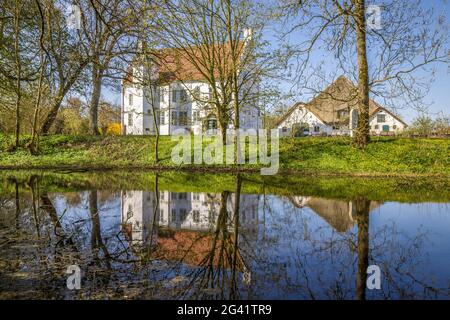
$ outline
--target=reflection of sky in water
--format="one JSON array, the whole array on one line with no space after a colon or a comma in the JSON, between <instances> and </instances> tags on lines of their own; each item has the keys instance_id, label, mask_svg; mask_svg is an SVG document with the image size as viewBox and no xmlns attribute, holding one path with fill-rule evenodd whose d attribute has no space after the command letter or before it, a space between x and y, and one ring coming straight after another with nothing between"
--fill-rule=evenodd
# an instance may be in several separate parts
<instances>
[{"instance_id":1,"label":"reflection of sky in water","mask_svg":"<svg viewBox=\"0 0 450 320\"><path fill-rule=\"evenodd\" d=\"M66 232L74 235L75 239L79 240L78 244L82 245L85 250L90 247L92 228L92 224L91 215L89 209L88 192L81 192L80 194L81 202L73 206L67 204L65 199L64 194L58 194L54 199L54 205L60 218L61 224ZM116 235L120 235L121 227L120 197L114 197L98 205L99 212L100 226L103 241L108 245L117 245L113 242Z\"/></svg>"},{"instance_id":2,"label":"reflection of sky in water","mask_svg":"<svg viewBox=\"0 0 450 320\"><path fill-rule=\"evenodd\" d=\"M244 206L244 210L256 210L258 219L251 232L246 230L246 226L242 227L239 244L242 256L251 271L251 285L240 283L240 298L344 298L351 299L355 297L357 270L357 225L348 202L307 197L292 197L260 196L247 201L251 206ZM450 282L450 204L424 203L420 204L382 203L371 202L369 241L370 247L369 264L378 264L387 274L387 279L382 276L382 291L367 291L367 298L388 298L415 297L407 295L416 291L419 297L424 297L423 286L430 285L445 290L435 296L431 291L426 297L448 297ZM77 242L89 249L91 228L88 193L83 192L80 203L74 206L67 206L62 193L55 198L54 204L60 217L66 209L61 221L65 230L76 233ZM99 205L102 239L110 250L116 250L120 245L118 239L126 243L122 230L122 221L125 208L121 204L120 192ZM144 215L154 211L142 209ZM244 199L251 196L241 195Z\"/></svg>"}]
</instances>

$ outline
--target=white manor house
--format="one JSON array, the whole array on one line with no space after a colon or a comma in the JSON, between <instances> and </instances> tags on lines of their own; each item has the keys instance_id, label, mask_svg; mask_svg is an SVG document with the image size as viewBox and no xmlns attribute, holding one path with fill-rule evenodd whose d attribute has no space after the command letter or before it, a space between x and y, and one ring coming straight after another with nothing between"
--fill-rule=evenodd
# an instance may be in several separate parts
<instances>
[{"instance_id":1,"label":"white manor house","mask_svg":"<svg viewBox=\"0 0 450 320\"><path fill-rule=\"evenodd\" d=\"M127 78L122 83L122 107L121 118L123 134L128 135L151 135L156 133L152 111L151 101L154 101L156 120L160 135L170 135L176 130L183 130L187 133L197 134L208 131L215 132L218 128L217 118L213 109L208 107L212 89L200 71L193 65L192 60L184 57L181 49L163 49L158 51L159 57L151 71L145 69L144 65L135 61L130 67ZM240 129L262 129L262 117L256 103L251 105L244 105L240 113ZM143 86L141 80L147 75L155 79L152 92L149 87ZM228 128L233 129L232 120ZM245 46L245 41L240 41L241 45ZM233 115L229 114L231 120Z\"/></svg>"}]
</instances>

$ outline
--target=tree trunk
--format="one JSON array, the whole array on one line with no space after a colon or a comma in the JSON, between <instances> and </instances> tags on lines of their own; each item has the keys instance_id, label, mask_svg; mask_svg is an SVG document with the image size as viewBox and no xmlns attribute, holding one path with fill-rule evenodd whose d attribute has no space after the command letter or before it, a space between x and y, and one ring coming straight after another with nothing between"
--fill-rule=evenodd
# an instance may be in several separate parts
<instances>
[{"instance_id":1,"label":"tree trunk","mask_svg":"<svg viewBox=\"0 0 450 320\"><path fill-rule=\"evenodd\" d=\"M152 89L150 90L151 98L151 104L152 110L153 122L155 129L156 138L155 139L155 163L157 164L159 161L159 134L160 136L159 129L159 119L157 119L157 115L155 106L156 102L155 100L156 92L157 88L156 85L152 85ZM159 113L158 116L160 117ZM170 95L169 98L170 100Z\"/></svg>"},{"instance_id":2,"label":"tree trunk","mask_svg":"<svg viewBox=\"0 0 450 320\"><path fill-rule=\"evenodd\" d=\"M16 112L15 132L15 148L16 150L19 146L20 130L20 111L21 97L20 72L19 70L17 77L17 83L16 88L17 92L16 99L15 114Z\"/></svg>"},{"instance_id":3,"label":"tree trunk","mask_svg":"<svg viewBox=\"0 0 450 320\"><path fill-rule=\"evenodd\" d=\"M92 83L93 89L91 97L90 116L90 128L91 134L95 135L99 135L100 133L98 126L98 115L99 101L101 93L101 86L103 74L103 71L101 70L94 64L93 68L92 77Z\"/></svg>"},{"instance_id":4,"label":"tree trunk","mask_svg":"<svg viewBox=\"0 0 450 320\"><path fill-rule=\"evenodd\" d=\"M30 150L31 154L35 155L38 153L39 149L37 143L36 145L37 129L37 124L39 116L39 112L41 100L42 92L42 86L44 74L45 68L44 70L46 60L43 57L42 51L40 60L41 62L41 67L38 85L38 92L35 105L35 109L33 117L32 134L31 140L28 146L29 150Z\"/></svg>"},{"instance_id":5,"label":"tree trunk","mask_svg":"<svg viewBox=\"0 0 450 320\"><path fill-rule=\"evenodd\" d=\"M232 271L230 287L230 299L236 299L238 291L237 284L236 273L237 275L238 254L239 246L238 244L239 240L240 208L241 182L242 183L241 177L239 173L236 176L235 198L234 209L234 228L232 254L233 254L232 259Z\"/></svg>"},{"instance_id":6,"label":"tree trunk","mask_svg":"<svg viewBox=\"0 0 450 320\"><path fill-rule=\"evenodd\" d=\"M217 117L217 122L219 126L221 131L222 141L222 142L224 146L226 145L227 125L226 120L225 122L223 118L222 120L220 116Z\"/></svg>"},{"instance_id":7,"label":"tree trunk","mask_svg":"<svg viewBox=\"0 0 450 320\"><path fill-rule=\"evenodd\" d=\"M365 9L365 0L357 0L354 19L356 23L357 49L357 57L359 77L358 82L358 121L356 131L354 135L354 145L359 148L364 149L370 141L369 130L369 77L366 46L366 32Z\"/></svg>"},{"instance_id":8,"label":"tree trunk","mask_svg":"<svg viewBox=\"0 0 450 320\"><path fill-rule=\"evenodd\" d=\"M356 207L356 215L358 230L358 242L357 246L358 262L357 293L357 300L365 300L366 296L367 269L369 265L369 221L370 201L363 197L358 199L353 203Z\"/></svg>"},{"instance_id":9,"label":"tree trunk","mask_svg":"<svg viewBox=\"0 0 450 320\"><path fill-rule=\"evenodd\" d=\"M14 31L15 35L14 48L15 54L16 72L17 70L16 78L17 76L16 85L16 95L15 114L16 118L15 125L15 149L19 148L20 130L20 115L21 93L21 62L19 48L20 24L21 4L17 4L16 17L14 17Z\"/></svg>"},{"instance_id":10,"label":"tree trunk","mask_svg":"<svg viewBox=\"0 0 450 320\"><path fill-rule=\"evenodd\" d=\"M20 210L20 206L19 189L19 185L17 180L16 177L14 181L15 183L15 219L16 229L20 228L19 227Z\"/></svg>"},{"instance_id":11,"label":"tree trunk","mask_svg":"<svg viewBox=\"0 0 450 320\"><path fill-rule=\"evenodd\" d=\"M58 97L53 104L42 125L40 132L43 134L48 134L57 116L60 107L62 102L62 98Z\"/></svg>"},{"instance_id":12,"label":"tree trunk","mask_svg":"<svg viewBox=\"0 0 450 320\"><path fill-rule=\"evenodd\" d=\"M234 157L235 159L235 165L239 167L240 160L242 156L240 153L241 150L240 145L240 134L238 133L240 128L239 104L238 97L237 81L237 77L235 74L233 78L235 82L233 86L234 88L234 117L235 135L234 139L236 140L235 143ZM244 156L245 158L245 154L244 152Z\"/></svg>"},{"instance_id":13,"label":"tree trunk","mask_svg":"<svg viewBox=\"0 0 450 320\"><path fill-rule=\"evenodd\" d=\"M92 222L91 245L93 249L98 248L101 241L100 223L99 219L97 190L93 190L89 192L88 200L89 198L89 210L92 221Z\"/></svg>"}]
</instances>

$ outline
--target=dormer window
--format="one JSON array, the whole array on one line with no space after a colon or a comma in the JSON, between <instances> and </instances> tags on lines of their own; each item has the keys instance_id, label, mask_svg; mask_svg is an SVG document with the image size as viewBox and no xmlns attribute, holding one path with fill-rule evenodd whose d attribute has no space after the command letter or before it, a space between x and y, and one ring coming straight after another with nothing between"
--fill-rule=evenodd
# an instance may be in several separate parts
<instances>
[{"instance_id":1,"label":"dormer window","mask_svg":"<svg viewBox=\"0 0 450 320\"><path fill-rule=\"evenodd\" d=\"M386 116L385 114L377 114L377 123L384 123L386 119L385 120Z\"/></svg>"},{"instance_id":2,"label":"dormer window","mask_svg":"<svg viewBox=\"0 0 450 320\"><path fill-rule=\"evenodd\" d=\"M348 116L348 111L344 109L345 110L338 110L337 113L337 117L338 119L342 119Z\"/></svg>"}]
</instances>

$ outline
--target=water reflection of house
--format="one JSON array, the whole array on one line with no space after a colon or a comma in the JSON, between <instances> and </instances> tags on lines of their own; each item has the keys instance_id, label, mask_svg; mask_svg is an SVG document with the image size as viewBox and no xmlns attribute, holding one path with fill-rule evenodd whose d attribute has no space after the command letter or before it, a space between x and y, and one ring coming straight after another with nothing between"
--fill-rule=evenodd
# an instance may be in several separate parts
<instances>
[{"instance_id":1,"label":"water reflection of house","mask_svg":"<svg viewBox=\"0 0 450 320\"><path fill-rule=\"evenodd\" d=\"M208 231L215 228L221 205L221 195L213 193L174 192L164 191L159 192L159 209L155 217L156 196L155 192L143 191L123 191L121 198L122 222L123 227L130 239L144 241L149 237L152 226L166 227L175 230ZM239 224L241 228L247 230L247 232L256 231L258 224L258 213L259 195L254 195L242 194L240 197ZM234 215L232 214L235 201L235 194L230 194L226 203L228 214L228 227L232 228Z\"/></svg>"},{"instance_id":2,"label":"water reflection of house","mask_svg":"<svg viewBox=\"0 0 450 320\"><path fill-rule=\"evenodd\" d=\"M291 196L287 198L295 207L299 208L308 207L327 222L332 227L339 232L345 232L352 228L356 221L356 209L353 201L319 198L315 197L295 196ZM380 206L380 202L372 201L370 205L370 211Z\"/></svg>"},{"instance_id":3,"label":"water reflection of house","mask_svg":"<svg viewBox=\"0 0 450 320\"><path fill-rule=\"evenodd\" d=\"M176 261L195 266L210 266L231 269L231 262L235 261L236 270L243 273L243 282L249 284L251 280L251 272L246 265L244 255L249 251L247 247L257 238L258 226L259 195L240 194L239 212L240 240L236 246L234 238L234 207L236 199L234 193L228 196L226 204L227 210L226 237L217 237L217 225L221 204L221 194L207 193L178 192L160 191L159 196L159 209L155 216L156 192L138 191L123 191L121 198L122 220L123 231L130 242L148 243L151 235L153 249L152 254L153 258L170 261ZM230 260L234 249L236 253L236 260Z\"/></svg>"}]
</instances>

